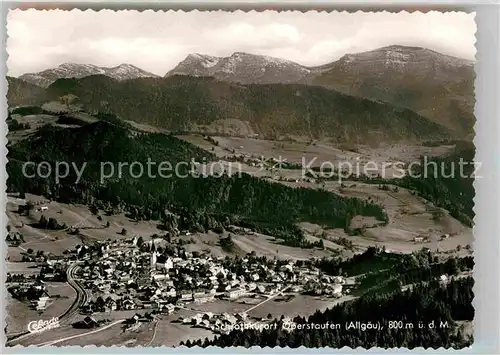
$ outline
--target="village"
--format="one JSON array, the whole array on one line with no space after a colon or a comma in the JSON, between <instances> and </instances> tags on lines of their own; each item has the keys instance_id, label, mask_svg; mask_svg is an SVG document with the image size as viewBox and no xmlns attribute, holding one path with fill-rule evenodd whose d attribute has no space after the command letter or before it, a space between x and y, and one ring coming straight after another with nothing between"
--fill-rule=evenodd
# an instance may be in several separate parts
<instances>
[{"instance_id":1,"label":"village","mask_svg":"<svg viewBox=\"0 0 500 355\"><path fill-rule=\"evenodd\" d=\"M253 298L256 305L286 292L341 297L344 280L340 277L320 276L319 270L296 265L295 263L268 259L251 255L241 258L220 257L214 258L208 254L203 254L186 252L182 247L173 248L159 246L163 240L143 242L139 236L131 239L100 243L94 248L81 247L71 253L84 258L79 263L79 269L75 274L80 277L83 287L90 293L89 302L80 308L84 313L107 312L122 310L148 309L160 313L171 314L192 304L199 305L221 299L231 301L236 301L242 298ZM184 324L201 325L217 330L217 318L232 325L249 321L245 314L227 315L216 315L206 312L181 320Z\"/></svg>"},{"instance_id":2,"label":"village","mask_svg":"<svg viewBox=\"0 0 500 355\"><path fill-rule=\"evenodd\" d=\"M42 268L38 276L9 275L10 293L17 298L30 300L32 307L42 311L54 301L47 297L44 287L45 281L67 281L79 294L76 301L79 321L72 323L74 327L94 328L106 323L102 318L112 318L113 312L128 311L134 315L124 321L125 327L133 331L143 322L148 322L162 315L173 315L181 310L200 310L200 305L217 302L233 302L247 305L246 311L233 313L204 311L196 312L190 316L180 316L174 321L187 326L201 327L216 333L228 333L231 329L270 324L274 317L249 317L248 312L271 300L287 302L300 294L336 299L350 292L350 286L343 277L325 275L305 261L289 261L260 257L252 253L242 257L214 257L208 253L186 251L179 243L167 243L162 237L145 242L141 236L116 240L98 241L91 245L79 245L74 249L65 251L62 256L42 256L37 259Z\"/></svg>"}]
</instances>

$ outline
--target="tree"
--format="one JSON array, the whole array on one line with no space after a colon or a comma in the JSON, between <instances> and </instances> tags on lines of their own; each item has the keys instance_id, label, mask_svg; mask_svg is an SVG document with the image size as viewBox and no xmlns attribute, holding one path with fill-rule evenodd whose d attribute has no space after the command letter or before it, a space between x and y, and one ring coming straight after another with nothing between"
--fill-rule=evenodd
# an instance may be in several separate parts
<instances>
[{"instance_id":1,"label":"tree","mask_svg":"<svg viewBox=\"0 0 500 355\"><path fill-rule=\"evenodd\" d=\"M78 97L72 94L68 94L63 96L62 96L59 98L61 103L66 105L66 106L69 112L71 104L75 101Z\"/></svg>"},{"instance_id":2,"label":"tree","mask_svg":"<svg viewBox=\"0 0 500 355\"><path fill-rule=\"evenodd\" d=\"M166 231L170 233L175 234L175 232L178 228L178 223L179 217L176 215L172 213L167 210L165 210L163 220L162 218L162 223Z\"/></svg>"},{"instance_id":3,"label":"tree","mask_svg":"<svg viewBox=\"0 0 500 355\"><path fill-rule=\"evenodd\" d=\"M105 302L104 299L100 296L96 298L95 306L97 311L104 311Z\"/></svg>"},{"instance_id":4,"label":"tree","mask_svg":"<svg viewBox=\"0 0 500 355\"><path fill-rule=\"evenodd\" d=\"M51 217L50 217L47 224L47 228L53 230L60 229L61 227L55 218Z\"/></svg>"},{"instance_id":5,"label":"tree","mask_svg":"<svg viewBox=\"0 0 500 355\"><path fill-rule=\"evenodd\" d=\"M120 234L124 236L127 235L127 230L124 228L123 227L120 233Z\"/></svg>"},{"instance_id":6,"label":"tree","mask_svg":"<svg viewBox=\"0 0 500 355\"><path fill-rule=\"evenodd\" d=\"M42 228L47 228L48 222L45 216L43 215L42 214L39 220L39 226Z\"/></svg>"},{"instance_id":7,"label":"tree","mask_svg":"<svg viewBox=\"0 0 500 355\"><path fill-rule=\"evenodd\" d=\"M144 243L144 241L141 235L137 240L137 247L140 248L141 248Z\"/></svg>"},{"instance_id":8,"label":"tree","mask_svg":"<svg viewBox=\"0 0 500 355\"><path fill-rule=\"evenodd\" d=\"M94 215L97 215L99 212L99 210L97 206L95 205L91 205L89 208L90 212Z\"/></svg>"},{"instance_id":9,"label":"tree","mask_svg":"<svg viewBox=\"0 0 500 355\"><path fill-rule=\"evenodd\" d=\"M26 215L29 215L34 208L34 205L32 201L27 201L26 205L25 205L24 209L26 213Z\"/></svg>"},{"instance_id":10,"label":"tree","mask_svg":"<svg viewBox=\"0 0 500 355\"><path fill-rule=\"evenodd\" d=\"M32 248L28 248L27 251L28 254L32 254L33 253L33 249Z\"/></svg>"}]
</instances>

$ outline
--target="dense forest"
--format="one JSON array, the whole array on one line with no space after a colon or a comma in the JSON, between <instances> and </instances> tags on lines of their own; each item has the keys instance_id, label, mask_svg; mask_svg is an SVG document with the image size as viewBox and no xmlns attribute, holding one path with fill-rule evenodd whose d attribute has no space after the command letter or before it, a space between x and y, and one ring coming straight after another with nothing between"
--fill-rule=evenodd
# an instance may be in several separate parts
<instances>
[{"instance_id":1,"label":"dense forest","mask_svg":"<svg viewBox=\"0 0 500 355\"><path fill-rule=\"evenodd\" d=\"M474 213L473 209L475 192L473 184L475 168L474 164L475 148L473 143L464 141L454 141L455 149L449 154L442 157L420 158L419 163L413 166L412 175L406 175L400 178L385 179L378 177L361 176L358 178L352 175L343 181L359 181L367 183L380 185L381 189L389 189L390 185L406 188L437 206L448 210L452 216L464 224L471 227L473 226ZM328 172L329 177L322 179L338 181L340 177L334 173ZM307 173L312 177L316 175ZM313 171L318 169L313 167Z\"/></svg>"},{"instance_id":2,"label":"dense forest","mask_svg":"<svg viewBox=\"0 0 500 355\"><path fill-rule=\"evenodd\" d=\"M473 269L474 261L471 256L463 257L451 257L446 260L442 260L427 248L408 254L387 253L382 248L370 247L365 251L346 260L339 258L323 258L310 263L329 275L358 276L356 281L357 285L354 294L359 295L374 293L391 292L401 288L401 286L434 280L443 275L456 275Z\"/></svg>"},{"instance_id":3,"label":"dense forest","mask_svg":"<svg viewBox=\"0 0 500 355\"><path fill-rule=\"evenodd\" d=\"M451 215L466 225L473 226L474 210L473 212L475 191L473 186L475 169L474 162L475 148L472 142L458 142L453 152L447 156L429 159L430 162L435 164L428 164L428 171L424 176L424 169L425 163L422 158L421 165L418 172L421 173L421 177L415 177L407 176L401 179L393 179L389 182L416 191L418 195L449 211ZM463 162L463 171L461 172L460 162Z\"/></svg>"},{"instance_id":4,"label":"dense forest","mask_svg":"<svg viewBox=\"0 0 500 355\"><path fill-rule=\"evenodd\" d=\"M105 120L75 128L64 128L47 125L40 129L36 134L9 147L7 171L9 175L7 184L9 192L33 193L56 199L63 202L95 205L108 211L128 212L136 219L162 219L166 209L184 216L183 220L191 222L183 227L190 229L211 229L220 225L231 223L245 225L284 239L290 244L300 247L303 243L303 234L293 225L301 220L336 228L347 228L354 215L374 216L379 220L387 222L387 216L380 206L355 198L345 198L326 191L289 187L250 176L246 174L216 177L198 177L189 173L187 164L180 169L183 177L173 174L167 178L145 173L139 176L129 169L124 169L121 176L116 172L112 175L106 170L110 177L101 180L101 163L107 162L116 167L119 162L138 162L147 167L147 161L159 163L166 161L173 165L190 161L210 161L214 159L214 155L169 135L134 132L114 122L107 115ZM57 162L73 163L80 168L87 163L80 180L72 168L69 175L56 182L54 176L27 178L23 176L22 167L25 161L38 162L49 162L53 172ZM26 172L36 175L32 167Z\"/></svg>"},{"instance_id":5,"label":"dense forest","mask_svg":"<svg viewBox=\"0 0 500 355\"><path fill-rule=\"evenodd\" d=\"M200 125L208 125L224 119L235 119L248 123L259 136L273 139L286 134L309 135L316 138L327 136L338 142L378 143L382 141L399 141L441 139L449 137L449 132L444 127L432 122L408 109L393 106L387 103L342 94L336 91L314 86L291 84L246 85L222 82L206 77L173 76L166 78L143 78L119 82L104 76L97 75L78 79L60 79L50 85L47 90L53 101L64 95L69 94L77 95L79 101L87 110L106 110L117 114L124 119L145 123L175 131L189 131Z\"/></svg>"},{"instance_id":6,"label":"dense forest","mask_svg":"<svg viewBox=\"0 0 500 355\"><path fill-rule=\"evenodd\" d=\"M408 348L422 347L427 348L445 347L462 348L472 344L472 336L467 334L456 321L472 321L475 312L472 303L474 295L472 289L474 282L470 277L451 281L448 285L442 285L437 281L416 285L410 290L404 291L398 290L391 293L377 293L363 296L352 302L343 303L323 312L319 311L307 318L295 317L292 321L303 329L292 329L284 327L284 319L275 320L276 326L261 330L252 329L234 330L227 334L221 335L212 340L188 341L180 345L205 347L209 346L228 347L236 346L285 347L296 348L302 346L311 348L318 347L340 348L346 346L353 348L360 347L367 348L383 346L387 348L401 347ZM348 327L352 323L358 322L380 325L380 329L368 329L364 330L359 327ZM323 326L327 324L340 324L340 328Z\"/></svg>"},{"instance_id":7,"label":"dense forest","mask_svg":"<svg viewBox=\"0 0 500 355\"><path fill-rule=\"evenodd\" d=\"M45 89L33 84L29 83L17 78L7 76L8 88L7 95L8 107L14 107L20 105L40 105L48 100L48 94Z\"/></svg>"}]
</instances>

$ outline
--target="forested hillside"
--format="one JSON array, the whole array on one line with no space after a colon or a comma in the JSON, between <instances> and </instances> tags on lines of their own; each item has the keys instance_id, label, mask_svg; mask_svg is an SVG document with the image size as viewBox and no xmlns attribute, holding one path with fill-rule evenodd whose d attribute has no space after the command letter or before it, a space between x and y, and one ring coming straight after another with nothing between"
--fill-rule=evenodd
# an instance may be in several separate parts
<instances>
[{"instance_id":1,"label":"forested hillside","mask_svg":"<svg viewBox=\"0 0 500 355\"><path fill-rule=\"evenodd\" d=\"M301 245L303 236L294 224L300 221L308 221L332 227L347 228L352 217L359 214L374 217L387 222L387 216L380 206L355 198L345 198L325 191L288 187L244 174L218 177L198 177L190 174L188 164L183 164L177 175L171 170L172 175L166 178L161 176L152 168L153 175L146 172L140 176L126 168L119 177L118 170L111 174L111 164L116 170L119 162L142 164L145 168L150 160L158 165L162 162L168 162L174 168L180 162L212 160L212 155L172 136L147 133L138 134L124 127L103 120L76 128L64 128L46 125L33 136L10 147L8 155L8 191L31 192L67 202L78 202L88 204L99 204L100 208L132 211L141 218L152 219L161 219L166 208L189 215L190 228L212 228L214 224L227 223L228 218L234 223L241 223L288 239L290 244ZM75 163L80 169L85 161L86 166L79 181L74 170L59 182L55 181L53 176L46 178L25 178L22 173L22 164L27 161L36 162L49 162L54 170L57 162ZM102 180L101 163L109 162L104 171L107 177ZM31 167L27 174L35 174Z\"/></svg>"},{"instance_id":2,"label":"forested hillside","mask_svg":"<svg viewBox=\"0 0 500 355\"><path fill-rule=\"evenodd\" d=\"M7 92L7 101L10 108L20 105L34 105L41 104L48 99L46 90L45 89L35 85L16 78L7 76L8 89Z\"/></svg>"},{"instance_id":3,"label":"forested hillside","mask_svg":"<svg viewBox=\"0 0 500 355\"><path fill-rule=\"evenodd\" d=\"M80 103L90 110L108 110L126 119L178 131L203 130L201 126L205 126L227 119L234 119L249 123L254 132L268 138L276 138L286 134L293 134L312 137L329 137L335 141L346 142L378 143L382 141L419 140L431 140L449 137L449 132L445 128L405 108L397 108L387 103L354 97L320 87L293 84L243 85L218 81L212 78L180 76L173 76L165 78L143 78L119 82L104 76L91 76L80 79L59 79L47 89L53 101L69 93L76 95Z\"/></svg>"},{"instance_id":4,"label":"forested hillside","mask_svg":"<svg viewBox=\"0 0 500 355\"><path fill-rule=\"evenodd\" d=\"M452 216L467 226L473 226L474 213L473 209L475 192L473 184L477 174L481 174L480 165L474 163L475 149L473 143L466 141L455 141L455 147L450 154L438 157L422 157L409 167L413 172L402 177L392 178L386 178L362 176L358 177L350 176L347 180L358 181L373 184L378 184L380 189L389 190L389 185L393 185L406 188L437 206L448 210ZM335 181L339 179L338 175L330 174L326 179Z\"/></svg>"}]
</instances>

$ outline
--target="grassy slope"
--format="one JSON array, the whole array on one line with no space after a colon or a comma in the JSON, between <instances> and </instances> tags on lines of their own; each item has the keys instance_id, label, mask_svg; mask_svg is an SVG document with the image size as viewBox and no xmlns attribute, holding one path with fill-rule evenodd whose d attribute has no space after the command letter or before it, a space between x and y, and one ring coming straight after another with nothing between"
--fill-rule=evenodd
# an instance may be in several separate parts
<instances>
[{"instance_id":1,"label":"grassy slope","mask_svg":"<svg viewBox=\"0 0 500 355\"><path fill-rule=\"evenodd\" d=\"M189 175L184 178L161 178L153 167L152 172L156 177L146 174L138 178L131 175L128 168L123 169L123 174L120 178L116 170L114 176L100 183L100 162L112 162L116 169L119 162L141 162L145 168L148 160L158 163L166 161L174 165L182 161L212 159L213 155L174 137L160 134L134 134L127 128L103 121L76 128L44 127L33 136L10 146L7 170L9 174L8 191L22 191L54 197L63 201L90 203L96 200L106 201L114 205L123 203L154 211L155 219L168 206L191 211L187 219L196 220L205 225L212 225L206 218L214 218L221 220L227 216L278 235L291 233L296 237L300 236L291 225L300 221L306 221L344 228L353 216L358 214L376 217L383 220L387 217L379 206L354 198L344 198L325 191L292 188L262 180L248 175L201 178ZM58 184L51 178L28 179L22 176L21 165L23 161L52 162L64 161L81 167L84 161L87 165L82 179L77 185L74 172Z\"/></svg>"}]
</instances>

